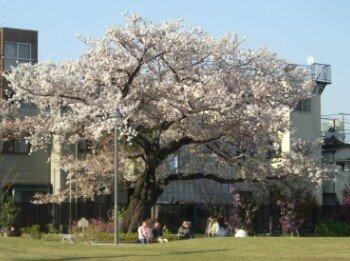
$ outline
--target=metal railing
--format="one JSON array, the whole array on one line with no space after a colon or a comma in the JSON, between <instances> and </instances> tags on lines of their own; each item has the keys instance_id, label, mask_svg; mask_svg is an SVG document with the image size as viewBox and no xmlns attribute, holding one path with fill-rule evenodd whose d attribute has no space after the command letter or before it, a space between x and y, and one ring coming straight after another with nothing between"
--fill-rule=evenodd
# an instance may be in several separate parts
<instances>
[{"instance_id":1,"label":"metal railing","mask_svg":"<svg viewBox=\"0 0 350 261\"><path fill-rule=\"evenodd\" d=\"M310 66L310 74L312 78L316 83L325 84L330 84L331 82L331 67L330 65L324 64L315 63Z\"/></svg>"},{"instance_id":2,"label":"metal railing","mask_svg":"<svg viewBox=\"0 0 350 261\"><path fill-rule=\"evenodd\" d=\"M327 85L331 83L331 65L318 63L315 63L311 65L289 64L286 66L286 70L290 72L300 69L304 70L308 73L312 80L318 84Z\"/></svg>"}]
</instances>

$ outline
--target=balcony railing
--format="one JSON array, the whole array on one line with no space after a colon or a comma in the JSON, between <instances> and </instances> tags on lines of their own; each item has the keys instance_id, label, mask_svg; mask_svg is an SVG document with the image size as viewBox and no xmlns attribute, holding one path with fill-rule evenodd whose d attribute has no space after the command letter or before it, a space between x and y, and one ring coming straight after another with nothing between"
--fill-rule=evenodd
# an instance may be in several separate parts
<instances>
[{"instance_id":1,"label":"balcony railing","mask_svg":"<svg viewBox=\"0 0 350 261\"><path fill-rule=\"evenodd\" d=\"M331 131L333 132L327 131L323 131L322 134L323 137L328 138L332 136L332 135L341 141L345 143L350 144L350 131L344 130L346 131L341 131L337 130L335 131Z\"/></svg>"},{"instance_id":2,"label":"balcony railing","mask_svg":"<svg viewBox=\"0 0 350 261\"><path fill-rule=\"evenodd\" d=\"M318 84L325 85L327 85L331 83L331 66L326 64L315 63L311 65L290 64L286 66L286 70L289 72L297 71L299 69L305 70L312 80Z\"/></svg>"},{"instance_id":3,"label":"balcony railing","mask_svg":"<svg viewBox=\"0 0 350 261\"><path fill-rule=\"evenodd\" d=\"M315 63L310 66L310 74L312 78L316 83L320 84L324 84L326 85L331 83L331 66L326 64L321 64Z\"/></svg>"}]
</instances>

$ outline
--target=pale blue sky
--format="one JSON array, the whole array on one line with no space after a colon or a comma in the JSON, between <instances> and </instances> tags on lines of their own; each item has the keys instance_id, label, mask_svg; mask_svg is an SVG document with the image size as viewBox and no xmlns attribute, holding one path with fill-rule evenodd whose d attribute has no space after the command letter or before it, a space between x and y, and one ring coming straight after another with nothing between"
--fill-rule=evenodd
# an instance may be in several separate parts
<instances>
[{"instance_id":1,"label":"pale blue sky","mask_svg":"<svg viewBox=\"0 0 350 261\"><path fill-rule=\"evenodd\" d=\"M231 0L167 0L147 0L141 1L120 0L0 0L1 8L1 26L31 29L39 30L39 60L57 60L77 58L84 47L76 38L77 33L89 36L100 36L108 25L122 22L121 12L138 13L146 17L159 21L175 18L184 18L186 22L199 26L214 35L218 35L232 30L242 36L247 35L246 47L256 47L265 45L293 63L305 63L306 57L311 56L315 57L317 62L331 64L333 85L327 87L323 94L322 103L323 113L350 112L350 85L347 80L350 75L349 57L350 39L350 1L308 0L254 0L237 1Z\"/></svg>"}]
</instances>

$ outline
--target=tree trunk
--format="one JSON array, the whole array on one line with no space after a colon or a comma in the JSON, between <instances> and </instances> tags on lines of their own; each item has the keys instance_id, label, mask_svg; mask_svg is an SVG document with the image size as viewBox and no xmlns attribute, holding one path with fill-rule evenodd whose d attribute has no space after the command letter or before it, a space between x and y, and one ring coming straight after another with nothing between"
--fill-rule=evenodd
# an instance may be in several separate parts
<instances>
[{"instance_id":1,"label":"tree trunk","mask_svg":"<svg viewBox=\"0 0 350 261\"><path fill-rule=\"evenodd\" d=\"M163 191L154 180L154 178L150 178L150 176L146 174L141 176L137 181L135 185L133 194L131 195L129 205L126 211L125 216L123 222L123 228L124 232L135 232L141 221L143 219L149 218L151 207L155 205L156 201ZM154 171L153 173L151 176L154 176Z\"/></svg>"}]
</instances>

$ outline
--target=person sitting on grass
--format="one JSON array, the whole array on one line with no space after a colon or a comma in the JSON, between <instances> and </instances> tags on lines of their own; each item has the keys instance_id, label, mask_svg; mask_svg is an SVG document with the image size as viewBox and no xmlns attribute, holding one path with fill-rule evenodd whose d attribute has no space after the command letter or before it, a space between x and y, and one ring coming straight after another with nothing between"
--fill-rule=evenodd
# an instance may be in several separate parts
<instances>
[{"instance_id":1,"label":"person sitting on grass","mask_svg":"<svg viewBox=\"0 0 350 261\"><path fill-rule=\"evenodd\" d=\"M216 219L217 218L211 217L209 217L207 223L206 233L206 237L215 237L217 234L218 228L219 230L219 225Z\"/></svg>"},{"instance_id":2,"label":"person sitting on grass","mask_svg":"<svg viewBox=\"0 0 350 261\"><path fill-rule=\"evenodd\" d=\"M193 238L193 233L192 235L190 228L191 230L189 222L185 220L179 228L177 234L178 239L180 240L184 239L188 239Z\"/></svg>"},{"instance_id":3,"label":"person sitting on grass","mask_svg":"<svg viewBox=\"0 0 350 261\"><path fill-rule=\"evenodd\" d=\"M235 237L248 237L248 236L247 232L243 229L238 227L236 227L235 230Z\"/></svg>"},{"instance_id":4,"label":"person sitting on grass","mask_svg":"<svg viewBox=\"0 0 350 261\"><path fill-rule=\"evenodd\" d=\"M161 226L160 222L156 221L154 224L154 226L152 230L152 234L154 239L157 239L163 237L163 228Z\"/></svg>"},{"instance_id":5,"label":"person sitting on grass","mask_svg":"<svg viewBox=\"0 0 350 261\"><path fill-rule=\"evenodd\" d=\"M224 218L221 214L221 216L219 216L217 220L218 226L217 233L216 233L218 237L225 237L229 235L229 228L226 223Z\"/></svg>"},{"instance_id":6,"label":"person sitting on grass","mask_svg":"<svg viewBox=\"0 0 350 261\"><path fill-rule=\"evenodd\" d=\"M160 222L156 221L152 230L152 233L153 239L160 243L165 243L169 241L167 239L163 237L163 229Z\"/></svg>"},{"instance_id":7,"label":"person sitting on grass","mask_svg":"<svg viewBox=\"0 0 350 261\"><path fill-rule=\"evenodd\" d=\"M141 226L138 227L138 239L140 243L145 244L150 242L150 231L148 226L147 221L143 220Z\"/></svg>"}]
</instances>

